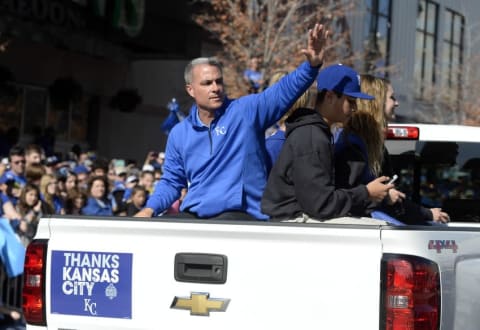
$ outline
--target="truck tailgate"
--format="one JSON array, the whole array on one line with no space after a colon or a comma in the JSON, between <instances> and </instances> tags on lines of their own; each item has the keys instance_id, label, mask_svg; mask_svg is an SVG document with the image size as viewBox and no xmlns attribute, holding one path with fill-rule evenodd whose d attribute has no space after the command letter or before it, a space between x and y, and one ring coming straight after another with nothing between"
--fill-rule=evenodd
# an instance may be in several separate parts
<instances>
[{"instance_id":1,"label":"truck tailgate","mask_svg":"<svg viewBox=\"0 0 480 330\"><path fill-rule=\"evenodd\" d=\"M480 227L473 224L464 224L454 223L449 226L431 227L408 227L386 228L382 231L382 239L385 253L406 254L421 256L437 263L440 271L441 293L441 330L475 330L479 328L480 320Z\"/></svg>"},{"instance_id":2,"label":"truck tailgate","mask_svg":"<svg viewBox=\"0 0 480 330\"><path fill-rule=\"evenodd\" d=\"M376 329L379 323L379 280L381 253L380 230L378 226L341 226L322 224L284 224L241 222L226 223L117 219L90 220L70 218L51 218L49 228L48 259L46 291L47 311L47 327L54 329L156 329L164 327L182 329L273 329L278 328L311 329ZM185 276L200 279L225 276L225 284L182 282L175 279L175 257L179 254L177 270L185 270ZM224 255L226 263L222 266L216 265L216 260ZM213 268L209 269L207 256L213 257ZM42 221L40 233L46 231L47 221ZM98 269L96 278L89 269Z\"/></svg>"}]
</instances>

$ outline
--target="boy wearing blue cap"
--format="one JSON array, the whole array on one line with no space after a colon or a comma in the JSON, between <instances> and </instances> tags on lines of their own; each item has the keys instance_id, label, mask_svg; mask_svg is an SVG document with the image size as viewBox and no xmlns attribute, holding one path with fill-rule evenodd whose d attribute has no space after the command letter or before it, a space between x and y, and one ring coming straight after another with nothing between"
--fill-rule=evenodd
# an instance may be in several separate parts
<instances>
[{"instance_id":1,"label":"boy wearing blue cap","mask_svg":"<svg viewBox=\"0 0 480 330\"><path fill-rule=\"evenodd\" d=\"M262 199L262 212L269 215L273 220L301 219L305 221L309 219L324 220L349 215L351 209L361 207L371 201L381 201L387 194L389 189L393 188L393 184L383 184L389 177L382 176L365 185L361 185L348 189L336 189L335 184L332 124L344 122L356 108L356 98L373 99L370 95L360 92L360 78L357 72L351 68L340 64L336 64L321 70L317 78L317 85L318 93L315 110L299 109L287 120L286 140L279 157L272 169Z\"/></svg>"}]
</instances>

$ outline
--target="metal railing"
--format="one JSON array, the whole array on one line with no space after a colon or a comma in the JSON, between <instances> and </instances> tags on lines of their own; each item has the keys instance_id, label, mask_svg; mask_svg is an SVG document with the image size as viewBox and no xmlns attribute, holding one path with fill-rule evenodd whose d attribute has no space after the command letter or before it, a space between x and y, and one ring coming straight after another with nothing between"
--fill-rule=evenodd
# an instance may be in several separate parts
<instances>
[{"instance_id":1,"label":"metal railing","mask_svg":"<svg viewBox=\"0 0 480 330\"><path fill-rule=\"evenodd\" d=\"M12 312L18 312L23 318L22 305L23 274L15 277L9 278L1 261L0 262L0 314L4 314L2 316L12 315Z\"/></svg>"}]
</instances>

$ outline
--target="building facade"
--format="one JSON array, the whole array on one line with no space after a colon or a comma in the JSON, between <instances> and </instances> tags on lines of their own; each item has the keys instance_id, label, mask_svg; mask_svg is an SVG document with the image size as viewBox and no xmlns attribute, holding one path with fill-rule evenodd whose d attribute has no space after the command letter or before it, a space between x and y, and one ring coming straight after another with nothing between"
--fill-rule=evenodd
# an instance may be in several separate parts
<instances>
[{"instance_id":1,"label":"building facade","mask_svg":"<svg viewBox=\"0 0 480 330\"><path fill-rule=\"evenodd\" d=\"M175 96L186 109L190 103L183 88L183 69L187 60L200 55L201 46L198 27L190 23L187 1L168 2L137 0L0 0L0 64L0 136L5 140L27 144L34 141L41 141L49 131L55 135L55 152L64 156L77 143L84 150L93 150L106 158L122 158L142 161L149 150L163 150L167 136L160 130L161 123L168 114L167 103Z\"/></svg>"},{"instance_id":2,"label":"building facade","mask_svg":"<svg viewBox=\"0 0 480 330\"><path fill-rule=\"evenodd\" d=\"M174 97L179 101L181 109L186 113L192 104L184 89L183 69L190 58L215 54L216 46L207 40L201 29L192 23L188 1L104 0L0 0L0 47L0 85L0 132L24 144L34 140L50 129L55 133L55 151L63 155L76 143L84 149L92 149L107 158L133 159L141 162L149 150L164 150L167 136L160 130L161 123L168 115L167 103ZM355 63L357 70L387 76L392 82L401 105L397 110L399 120L450 123L461 123L466 121L466 113L458 109L475 94L468 88L480 79L476 74L475 55L479 54L480 38L474 33L480 22L480 2L476 0L357 0L358 7L348 16L354 51L361 55ZM3 81L13 82L19 95L17 101L12 105L11 91L3 85Z\"/></svg>"},{"instance_id":3,"label":"building facade","mask_svg":"<svg viewBox=\"0 0 480 330\"><path fill-rule=\"evenodd\" d=\"M399 120L456 124L469 122L465 110L475 106L470 87L479 82L477 69L480 41L475 32L480 22L480 2L472 0L361 0L360 5L360 15L351 15L352 33L356 50L366 54L358 64L358 69L362 72L368 71L388 76L394 87L401 106L397 110Z\"/></svg>"}]
</instances>

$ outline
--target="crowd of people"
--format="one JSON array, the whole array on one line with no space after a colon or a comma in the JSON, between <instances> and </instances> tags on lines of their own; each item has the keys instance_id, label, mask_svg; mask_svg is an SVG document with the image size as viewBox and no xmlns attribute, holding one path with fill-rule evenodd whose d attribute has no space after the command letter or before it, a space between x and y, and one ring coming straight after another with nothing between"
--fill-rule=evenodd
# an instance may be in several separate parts
<instances>
[{"instance_id":1,"label":"crowd of people","mask_svg":"<svg viewBox=\"0 0 480 330\"><path fill-rule=\"evenodd\" d=\"M163 163L165 152L149 152L143 164L138 165L134 162L125 164L124 160L115 159L109 160L104 159L92 152L71 152L68 159L61 161L58 156L46 156L43 148L36 144L29 144L25 147L18 145L13 146L0 164L0 221L8 221L21 243L16 243L27 247L35 236L40 218L49 215L114 216L132 216L141 210L153 191L155 183L161 178ZM5 306L1 296L0 301L0 328L5 324L10 329L25 329L21 314L11 306ZM7 279L4 264L4 258L9 255L4 253L0 257L0 291L13 289L8 286L19 278ZM164 213L169 214L178 213L182 196L171 204ZM11 234L0 229L0 235ZM21 290L21 286L16 287Z\"/></svg>"},{"instance_id":2,"label":"crowd of people","mask_svg":"<svg viewBox=\"0 0 480 330\"><path fill-rule=\"evenodd\" d=\"M139 166L133 162L126 165L124 160L113 159L108 161L90 152L71 152L69 159L62 161L56 156L46 157L43 148L36 144L30 144L25 147L18 145L12 147L9 151L8 157L0 165L0 216L9 219L11 224L25 245L33 239L39 219L44 215L58 214L96 216L133 216L144 206L154 188L155 182L161 178L163 162L165 156L164 152L149 152L144 163ZM179 198L171 204L165 213L177 213L182 198Z\"/></svg>"}]
</instances>

